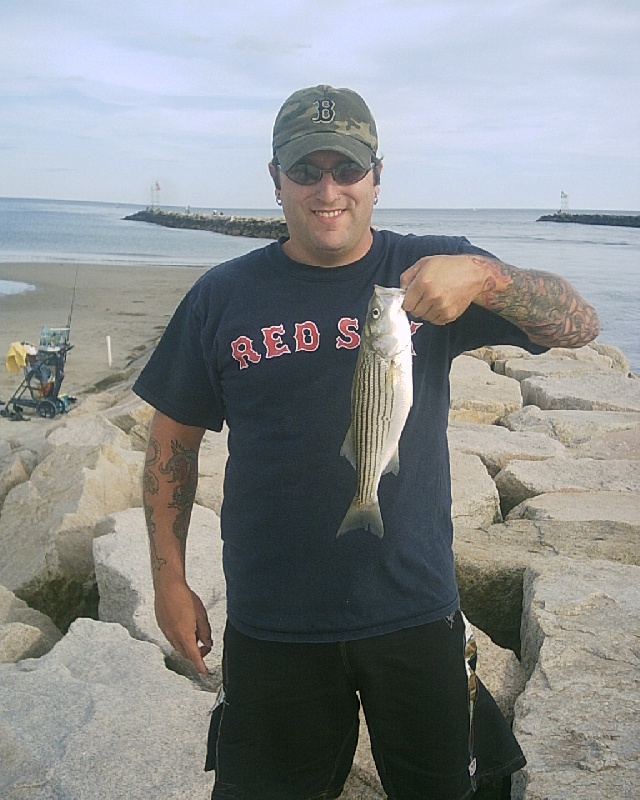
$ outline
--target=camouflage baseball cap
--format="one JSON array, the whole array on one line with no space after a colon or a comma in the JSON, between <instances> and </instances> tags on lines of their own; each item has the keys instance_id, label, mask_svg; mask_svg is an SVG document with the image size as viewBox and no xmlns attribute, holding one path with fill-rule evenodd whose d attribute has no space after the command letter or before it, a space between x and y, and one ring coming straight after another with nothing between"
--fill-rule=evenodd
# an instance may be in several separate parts
<instances>
[{"instance_id":1,"label":"camouflage baseball cap","mask_svg":"<svg viewBox=\"0 0 640 800\"><path fill-rule=\"evenodd\" d=\"M285 101L276 118L273 131L273 154L285 172L309 153L320 150L330 150L344 154L366 169L376 153L378 143L375 121L364 100L354 91L344 88L334 88L328 85L320 85L296 91Z\"/></svg>"}]
</instances>

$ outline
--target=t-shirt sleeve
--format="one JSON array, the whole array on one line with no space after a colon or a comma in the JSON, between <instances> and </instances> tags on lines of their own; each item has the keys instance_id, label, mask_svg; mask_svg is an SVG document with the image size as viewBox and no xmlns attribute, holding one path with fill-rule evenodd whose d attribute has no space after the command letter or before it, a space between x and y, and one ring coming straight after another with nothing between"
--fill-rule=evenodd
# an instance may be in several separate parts
<instances>
[{"instance_id":1,"label":"t-shirt sleeve","mask_svg":"<svg viewBox=\"0 0 640 800\"><path fill-rule=\"evenodd\" d=\"M225 418L221 386L215 367L215 354L205 352L201 314L197 306L197 292L193 288L180 303L147 364L134 384L133 391L159 411L180 423L220 431Z\"/></svg>"}]
</instances>

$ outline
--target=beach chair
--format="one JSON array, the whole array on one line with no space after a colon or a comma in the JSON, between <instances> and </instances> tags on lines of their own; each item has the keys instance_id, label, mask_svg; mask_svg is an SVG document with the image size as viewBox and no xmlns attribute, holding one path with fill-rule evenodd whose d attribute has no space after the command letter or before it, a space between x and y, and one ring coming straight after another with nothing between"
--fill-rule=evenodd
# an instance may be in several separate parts
<instances>
[{"instance_id":1,"label":"beach chair","mask_svg":"<svg viewBox=\"0 0 640 800\"><path fill-rule=\"evenodd\" d=\"M75 399L59 393L64 377L64 371L67 354L73 346L69 341L69 328L54 328L44 327L41 332L40 342L37 348L27 343L11 343L5 361L8 371L18 371L22 368L23 376L22 382L0 411L0 415L13 419L26 419L22 413L27 409L34 410L37 415L44 418L53 418L58 414L67 412Z\"/></svg>"}]
</instances>

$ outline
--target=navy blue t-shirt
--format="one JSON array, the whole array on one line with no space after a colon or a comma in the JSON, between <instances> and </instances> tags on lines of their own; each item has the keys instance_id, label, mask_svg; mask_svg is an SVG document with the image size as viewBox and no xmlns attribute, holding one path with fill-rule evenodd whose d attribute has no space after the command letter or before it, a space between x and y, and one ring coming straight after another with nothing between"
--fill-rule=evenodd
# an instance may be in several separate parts
<instances>
[{"instance_id":1,"label":"navy blue t-shirt","mask_svg":"<svg viewBox=\"0 0 640 800\"><path fill-rule=\"evenodd\" d=\"M379 497L385 532L382 540L361 529L335 537L356 490L356 472L340 451L350 423L350 396L360 331L374 284L398 287L400 274L424 255L468 253L488 254L459 237L417 236L375 231L371 250L357 263L331 269L304 265L287 258L279 241L211 269L198 280L181 303L133 390L162 413L182 423L220 431L225 422L229 429L229 457L225 474L221 523L229 621L241 632L258 638L287 641L340 641L385 633L439 619L453 612L459 605L452 550L450 470L446 434L449 405L449 372L452 359L466 350L504 342L542 353L516 326L474 304L456 321L442 327L414 320L414 402L399 444L400 474L381 477Z\"/></svg>"}]
</instances>

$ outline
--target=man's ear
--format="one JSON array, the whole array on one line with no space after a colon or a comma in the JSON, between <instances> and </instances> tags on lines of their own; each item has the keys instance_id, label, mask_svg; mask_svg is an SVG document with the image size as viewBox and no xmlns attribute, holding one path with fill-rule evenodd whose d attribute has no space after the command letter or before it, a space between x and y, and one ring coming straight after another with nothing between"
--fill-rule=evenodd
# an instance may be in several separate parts
<instances>
[{"instance_id":1,"label":"man's ear","mask_svg":"<svg viewBox=\"0 0 640 800\"><path fill-rule=\"evenodd\" d=\"M374 175L374 185L379 187L381 178L380 176L383 166L382 160L377 160L373 167Z\"/></svg>"},{"instance_id":2,"label":"man's ear","mask_svg":"<svg viewBox=\"0 0 640 800\"><path fill-rule=\"evenodd\" d=\"M276 189L279 190L281 189L279 171L273 161L270 161L268 165L270 175L274 183Z\"/></svg>"}]
</instances>

